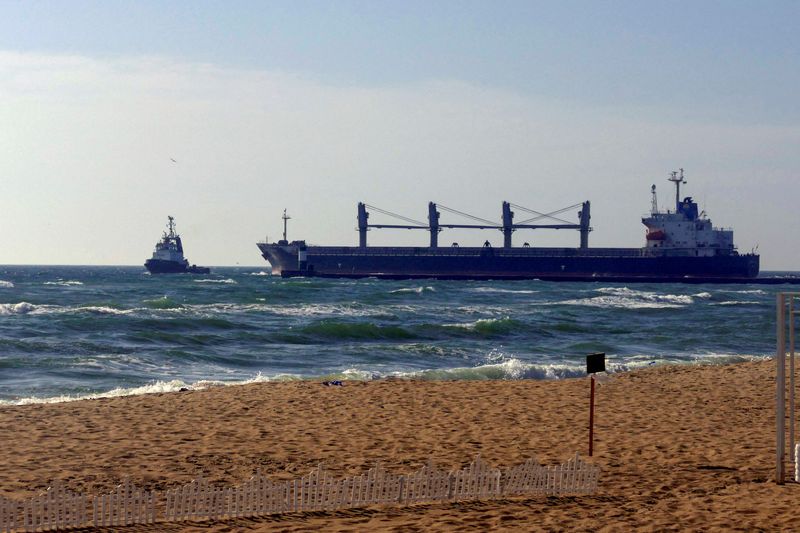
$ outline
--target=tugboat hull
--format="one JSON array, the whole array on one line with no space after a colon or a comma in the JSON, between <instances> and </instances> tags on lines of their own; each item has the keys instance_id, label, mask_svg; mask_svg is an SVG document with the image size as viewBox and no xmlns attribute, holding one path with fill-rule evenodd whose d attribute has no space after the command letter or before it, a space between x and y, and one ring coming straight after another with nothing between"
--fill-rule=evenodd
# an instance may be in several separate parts
<instances>
[{"instance_id":1,"label":"tugboat hull","mask_svg":"<svg viewBox=\"0 0 800 533\"><path fill-rule=\"evenodd\" d=\"M181 263L170 261L152 259L148 259L143 266L152 274L184 273L188 272L188 269L187 265Z\"/></svg>"}]
</instances>

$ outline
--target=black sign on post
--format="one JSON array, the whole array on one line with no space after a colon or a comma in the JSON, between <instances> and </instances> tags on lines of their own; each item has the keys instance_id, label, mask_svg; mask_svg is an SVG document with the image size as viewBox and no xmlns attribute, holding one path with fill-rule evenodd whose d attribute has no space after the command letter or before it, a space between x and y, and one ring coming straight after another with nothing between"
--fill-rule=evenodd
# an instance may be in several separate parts
<instances>
[{"instance_id":1,"label":"black sign on post","mask_svg":"<svg viewBox=\"0 0 800 533\"><path fill-rule=\"evenodd\" d=\"M605 372L605 353L594 353L586 356L587 370L587 374L593 374L599 372Z\"/></svg>"}]
</instances>

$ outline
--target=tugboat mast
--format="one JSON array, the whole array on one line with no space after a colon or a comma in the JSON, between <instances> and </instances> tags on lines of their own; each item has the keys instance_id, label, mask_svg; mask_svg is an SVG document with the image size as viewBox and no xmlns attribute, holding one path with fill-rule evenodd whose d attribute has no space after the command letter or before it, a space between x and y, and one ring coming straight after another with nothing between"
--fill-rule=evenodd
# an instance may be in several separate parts
<instances>
[{"instance_id":1,"label":"tugboat mast","mask_svg":"<svg viewBox=\"0 0 800 533\"><path fill-rule=\"evenodd\" d=\"M284 226L283 233L283 240L288 242L287 239L287 221L292 218L291 217L287 215L287 211L285 208L282 217Z\"/></svg>"},{"instance_id":2,"label":"tugboat mast","mask_svg":"<svg viewBox=\"0 0 800 533\"><path fill-rule=\"evenodd\" d=\"M676 212L678 212L680 204L680 184L685 184L687 183L684 177L684 168L679 168L680 174L679 176L677 171L671 172L671 176L668 180L676 184Z\"/></svg>"},{"instance_id":3,"label":"tugboat mast","mask_svg":"<svg viewBox=\"0 0 800 533\"><path fill-rule=\"evenodd\" d=\"M170 216L168 216L168 226L169 232L168 237L173 238L174 238L175 235L174 230L175 225L174 222L174 217Z\"/></svg>"}]
</instances>

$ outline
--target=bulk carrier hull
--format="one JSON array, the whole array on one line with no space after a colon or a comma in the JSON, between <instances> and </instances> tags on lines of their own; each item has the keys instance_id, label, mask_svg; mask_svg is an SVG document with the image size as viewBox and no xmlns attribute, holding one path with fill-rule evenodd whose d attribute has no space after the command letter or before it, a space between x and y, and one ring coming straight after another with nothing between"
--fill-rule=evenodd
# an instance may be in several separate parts
<instances>
[{"instance_id":1,"label":"bulk carrier hull","mask_svg":"<svg viewBox=\"0 0 800 533\"><path fill-rule=\"evenodd\" d=\"M676 186L674 209L658 209L656 185L651 186L652 201L650 213L640 220L647 228L645 247L637 248L589 248L590 205L588 201L546 214L503 201L500 222L494 222L429 202L427 224L363 203L358 204L359 247L308 246L303 240L288 241L286 236L289 217L284 209L283 239L275 243L257 243L262 255L271 265L274 273L285 277L302 276L353 278L370 277L392 279L424 278L447 279L537 279L559 281L707 282L752 283L759 274L759 256L755 254L739 254L734 244L732 229L714 227L711 221L690 197L680 198L680 186L686 183L682 169L670 173L668 180ZM513 232L544 229L574 229L580 232L579 248L543 248L513 245ZM419 229L429 233L430 245L426 247L376 247L367 245L367 234L370 229ZM480 247L439 246L439 233L445 229L499 230L503 236L503 247L492 247L488 240ZM404 224L370 224L368 209L400 219ZM445 224L440 221L440 210L470 218L475 222L468 224ZM573 208L580 208L576 223L553 216ZM536 216L515 224L513 208ZM539 223L541 218L552 219L552 223Z\"/></svg>"},{"instance_id":2,"label":"bulk carrier hull","mask_svg":"<svg viewBox=\"0 0 800 533\"><path fill-rule=\"evenodd\" d=\"M605 280L661 282L749 282L759 273L759 256L751 254L741 255L737 254L700 257L652 255L646 249L594 248L587 249L567 248L502 248L480 247L446 248L412 247L339 247L307 246L303 243L258 243L262 256L272 265L273 273L285 277L305 276L312 277L407 279L419 278L480 280L493 279L537 279L559 281L598 281Z\"/></svg>"}]
</instances>

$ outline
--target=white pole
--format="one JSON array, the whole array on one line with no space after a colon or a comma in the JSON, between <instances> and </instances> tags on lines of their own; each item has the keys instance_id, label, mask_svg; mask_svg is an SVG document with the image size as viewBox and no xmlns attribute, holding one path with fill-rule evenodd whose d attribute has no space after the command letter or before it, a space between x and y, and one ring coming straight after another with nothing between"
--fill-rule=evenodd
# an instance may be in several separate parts
<instances>
[{"instance_id":1,"label":"white pole","mask_svg":"<svg viewBox=\"0 0 800 533\"><path fill-rule=\"evenodd\" d=\"M790 451L796 443L795 436L795 350L794 305L795 294L789 295L789 373L789 441ZM792 456L792 460L794 460L796 469L796 456Z\"/></svg>"},{"instance_id":2,"label":"white pole","mask_svg":"<svg viewBox=\"0 0 800 533\"><path fill-rule=\"evenodd\" d=\"M776 357L776 459L776 484L784 484L785 472L785 349L785 296L782 292L776 296L776 334L777 338Z\"/></svg>"},{"instance_id":3,"label":"white pole","mask_svg":"<svg viewBox=\"0 0 800 533\"><path fill-rule=\"evenodd\" d=\"M797 463L800 463L800 443L795 444L794 452L795 462L795 481L800 483L800 465Z\"/></svg>"}]
</instances>

